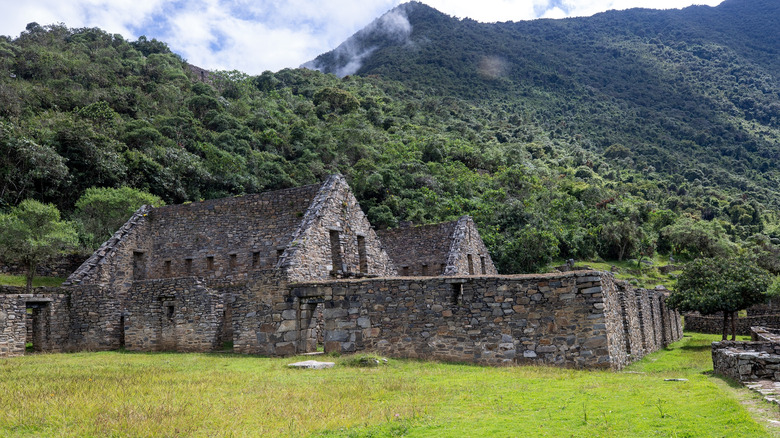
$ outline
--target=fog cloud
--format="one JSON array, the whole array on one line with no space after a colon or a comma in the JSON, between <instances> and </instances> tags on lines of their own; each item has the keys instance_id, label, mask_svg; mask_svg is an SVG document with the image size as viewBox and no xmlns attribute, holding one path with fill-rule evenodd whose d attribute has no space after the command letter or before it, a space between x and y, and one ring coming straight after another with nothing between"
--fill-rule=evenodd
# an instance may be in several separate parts
<instances>
[{"instance_id":1,"label":"fog cloud","mask_svg":"<svg viewBox=\"0 0 780 438\"><path fill-rule=\"evenodd\" d=\"M70 27L97 27L135 41L141 35L164 41L176 52L193 64L209 69L236 69L252 74L296 66L336 47L369 23L399 42L407 41L412 28L404 14L387 14L372 22L377 17L400 4L403 0L285 0L67 0L4 1L0 22L0 34L16 37L30 21L45 25L61 22ZM463 18L468 17L482 22L515 21L543 17L584 16L611 9L624 9L634 7L663 8L681 8L695 3L715 6L722 0L480 0L422 0L427 4L447 14ZM356 71L373 47L345 47L346 58L341 74Z\"/></svg>"}]
</instances>

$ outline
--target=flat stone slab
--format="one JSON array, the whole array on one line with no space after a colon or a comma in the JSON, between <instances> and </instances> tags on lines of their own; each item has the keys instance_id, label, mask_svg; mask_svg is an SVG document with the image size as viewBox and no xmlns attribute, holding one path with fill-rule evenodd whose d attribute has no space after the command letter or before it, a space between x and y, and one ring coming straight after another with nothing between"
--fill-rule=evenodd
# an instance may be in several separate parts
<instances>
[{"instance_id":1,"label":"flat stone slab","mask_svg":"<svg viewBox=\"0 0 780 438\"><path fill-rule=\"evenodd\" d=\"M288 367L298 368L313 369L324 369L331 368L335 366L335 362L321 362L314 360L305 361L288 364Z\"/></svg>"}]
</instances>

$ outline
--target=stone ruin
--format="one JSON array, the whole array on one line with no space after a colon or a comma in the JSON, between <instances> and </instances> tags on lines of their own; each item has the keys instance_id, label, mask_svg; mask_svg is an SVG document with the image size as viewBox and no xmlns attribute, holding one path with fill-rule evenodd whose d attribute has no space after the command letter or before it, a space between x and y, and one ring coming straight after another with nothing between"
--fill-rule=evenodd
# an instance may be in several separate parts
<instances>
[{"instance_id":1,"label":"stone ruin","mask_svg":"<svg viewBox=\"0 0 780 438\"><path fill-rule=\"evenodd\" d=\"M24 354L28 342L37 351L113 350L206 352L227 349L240 353L283 356L312 352L321 346L326 353L371 350L388 356L438 359L495 365L528 364L617 369L682 337L679 314L664 307L665 291L636 290L605 272L579 271L539 275L499 275L470 217L447 223L374 232L343 177L335 174L320 184L239 197L155 208L143 207L59 287L27 295L14 288L0 288L0 357Z\"/></svg>"}]
</instances>

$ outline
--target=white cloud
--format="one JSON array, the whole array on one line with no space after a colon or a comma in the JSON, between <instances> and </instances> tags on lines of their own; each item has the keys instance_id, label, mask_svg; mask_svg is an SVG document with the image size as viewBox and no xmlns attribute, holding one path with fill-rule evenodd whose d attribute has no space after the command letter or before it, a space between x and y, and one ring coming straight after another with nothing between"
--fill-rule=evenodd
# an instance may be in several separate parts
<instances>
[{"instance_id":1,"label":"white cloud","mask_svg":"<svg viewBox=\"0 0 780 438\"><path fill-rule=\"evenodd\" d=\"M252 74L289 67L295 67L337 46L403 0L186 0L14 0L5 2L0 19L0 34L17 36L30 21L43 25L62 22L71 27L99 27L111 33L119 33L129 39L135 39L142 34L164 41L175 51L194 64L209 69L237 69ZM611 9L625 9L633 7L664 8L679 8L694 4L718 5L722 0L479 0L422 0L427 4L448 14L462 18L468 17L482 22L515 21L544 17L585 16Z\"/></svg>"}]
</instances>

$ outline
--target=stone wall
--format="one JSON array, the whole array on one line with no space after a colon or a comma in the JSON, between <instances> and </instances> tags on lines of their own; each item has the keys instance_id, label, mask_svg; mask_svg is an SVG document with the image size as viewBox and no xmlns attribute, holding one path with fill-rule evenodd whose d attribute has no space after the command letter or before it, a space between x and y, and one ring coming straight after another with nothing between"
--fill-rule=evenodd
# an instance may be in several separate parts
<instances>
[{"instance_id":1,"label":"stone wall","mask_svg":"<svg viewBox=\"0 0 780 438\"><path fill-rule=\"evenodd\" d=\"M742 382L746 381L767 380L780 381L780 343L763 341L755 342L723 341L712 343L712 352L714 373Z\"/></svg>"},{"instance_id":2,"label":"stone wall","mask_svg":"<svg viewBox=\"0 0 780 438\"><path fill-rule=\"evenodd\" d=\"M626 281L615 281L616 291L620 300L621 314L623 324L624 336L626 343L626 350L630 356L629 361L637 360L645 355L646 347L645 347L643 326L641 318L640 307L640 303L634 290Z\"/></svg>"},{"instance_id":3,"label":"stone wall","mask_svg":"<svg viewBox=\"0 0 780 438\"><path fill-rule=\"evenodd\" d=\"M302 187L267 193L155 208L150 213L150 231L147 237L152 243L146 262L146 279L174 278L188 276L197 276L205 278L243 278L250 270L274 268L302 220L303 216L321 185L312 185Z\"/></svg>"},{"instance_id":4,"label":"stone wall","mask_svg":"<svg viewBox=\"0 0 780 438\"><path fill-rule=\"evenodd\" d=\"M452 236L458 221L445 222L445 223L403 227L390 230L382 230L377 233L388 254L394 262L399 275L406 276L432 276L443 275L447 266L447 261L452 241Z\"/></svg>"},{"instance_id":5,"label":"stone wall","mask_svg":"<svg viewBox=\"0 0 780 438\"><path fill-rule=\"evenodd\" d=\"M469 275L497 275L498 273L473 221L469 216L464 216L456 221L412 227L403 227L391 230L385 230L378 232L379 237L395 265L399 275L406 276Z\"/></svg>"},{"instance_id":6,"label":"stone wall","mask_svg":"<svg viewBox=\"0 0 780 438\"><path fill-rule=\"evenodd\" d=\"M489 252L484 244L472 219L468 216L464 216L459 219L452 236L452 244L447 261L447 267L444 275L494 275L498 274L490 256Z\"/></svg>"},{"instance_id":7,"label":"stone wall","mask_svg":"<svg viewBox=\"0 0 780 438\"><path fill-rule=\"evenodd\" d=\"M298 230L292 238L289 251L284 254L281 267L290 281L307 281L330 278L334 276L386 276L395 275L396 269L384 249L344 178L337 175L328 178L307 210Z\"/></svg>"},{"instance_id":8,"label":"stone wall","mask_svg":"<svg viewBox=\"0 0 780 438\"><path fill-rule=\"evenodd\" d=\"M702 333L721 334L723 331L723 318L722 314L718 315L703 316L696 313L687 313L684 318L685 330L689 331ZM758 315L736 318L736 334L747 336L751 335L751 327L759 326L768 327L780 327L780 313L773 315ZM729 319L728 326L729 334L731 329L731 322Z\"/></svg>"},{"instance_id":9,"label":"stone wall","mask_svg":"<svg viewBox=\"0 0 780 438\"><path fill-rule=\"evenodd\" d=\"M68 342L70 322L67 305L67 295L54 293L37 293L33 294L19 293L9 293L8 288L4 288L6 293L0 294L0 357L7 357L24 355L27 342L32 342L34 351L41 351L58 352L63 351ZM28 338L28 319L32 321L31 333L32 339Z\"/></svg>"},{"instance_id":10,"label":"stone wall","mask_svg":"<svg viewBox=\"0 0 780 438\"><path fill-rule=\"evenodd\" d=\"M134 351L167 351L200 352L212 351L219 348L224 321L224 295L207 287L203 281L193 277L138 281L133 284L129 297L126 302L127 312L124 331L125 348Z\"/></svg>"},{"instance_id":11,"label":"stone wall","mask_svg":"<svg viewBox=\"0 0 780 438\"><path fill-rule=\"evenodd\" d=\"M324 300L325 350L348 352L370 349L396 357L427 358L488 364L529 364L592 368L621 368L630 361L619 297L609 273L579 271L558 274L514 276L431 278L396 278L291 284L292 295L299 300ZM662 325L660 311L657 326Z\"/></svg>"},{"instance_id":12,"label":"stone wall","mask_svg":"<svg viewBox=\"0 0 780 438\"><path fill-rule=\"evenodd\" d=\"M240 353L270 355L291 355L296 353L298 334L294 333L296 317L294 299L289 295L285 278L277 271L258 272L246 285L220 289L230 294L228 300L232 312L233 334L233 350ZM287 322L283 323L283 317L287 317Z\"/></svg>"},{"instance_id":13,"label":"stone wall","mask_svg":"<svg viewBox=\"0 0 780 438\"><path fill-rule=\"evenodd\" d=\"M103 284L87 284L77 286L63 287L62 291L70 295L70 305L69 310L71 322L69 341L67 345L67 351L77 351L81 350L102 351L118 349L122 343L122 312L117 294L115 290Z\"/></svg>"}]
</instances>

